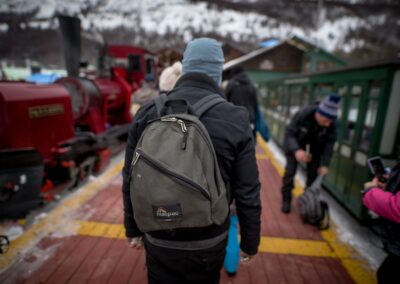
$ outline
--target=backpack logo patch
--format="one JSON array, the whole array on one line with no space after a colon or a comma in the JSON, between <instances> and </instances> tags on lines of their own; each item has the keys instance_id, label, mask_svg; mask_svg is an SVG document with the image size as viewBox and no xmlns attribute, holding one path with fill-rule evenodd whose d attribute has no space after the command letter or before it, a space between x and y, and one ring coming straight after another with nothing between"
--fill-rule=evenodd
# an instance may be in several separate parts
<instances>
[{"instance_id":1,"label":"backpack logo patch","mask_svg":"<svg viewBox=\"0 0 400 284\"><path fill-rule=\"evenodd\" d=\"M158 206L152 205L153 210L153 214L156 219L159 219L165 221L170 221L173 219L181 218L182 216L182 209L180 204L174 204L172 205L166 205Z\"/></svg>"}]
</instances>

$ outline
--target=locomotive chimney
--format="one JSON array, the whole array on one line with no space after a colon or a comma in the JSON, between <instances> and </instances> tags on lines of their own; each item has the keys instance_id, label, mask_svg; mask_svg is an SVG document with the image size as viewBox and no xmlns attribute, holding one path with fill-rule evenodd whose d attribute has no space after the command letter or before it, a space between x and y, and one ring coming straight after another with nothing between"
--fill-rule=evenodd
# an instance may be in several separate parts
<instances>
[{"instance_id":1,"label":"locomotive chimney","mask_svg":"<svg viewBox=\"0 0 400 284\"><path fill-rule=\"evenodd\" d=\"M78 76L79 74L80 61L81 51L81 34L80 19L76 17L65 16L63 15L58 15L59 22L62 41L62 45L67 72L69 76Z\"/></svg>"}]
</instances>

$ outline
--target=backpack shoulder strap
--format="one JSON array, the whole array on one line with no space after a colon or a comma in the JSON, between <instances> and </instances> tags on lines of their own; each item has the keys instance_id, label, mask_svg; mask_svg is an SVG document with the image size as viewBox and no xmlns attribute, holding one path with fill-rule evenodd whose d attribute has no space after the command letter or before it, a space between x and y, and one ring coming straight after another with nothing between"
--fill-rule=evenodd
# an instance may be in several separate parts
<instances>
[{"instance_id":1,"label":"backpack shoulder strap","mask_svg":"<svg viewBox=\"0 0 400 284\"><path fill-rule=\"evenodd\" d=\"M197 102L192 106L194 110L196 116L199 118L207 111L211 108L218 104L223 103L221 102L226 102L226 100L220 96L215 94L213 95L208 95L203 98Z\"/></svg>"},{"instance_id":2,"label":"backpack shoulder strap","mask_svg":"<svg viewBox=\"0 0 400 284\"><path fill-rule=\"evenodd\" d=\"M167 100L167 95L166 93L162 93L162 94L154 99L155 107L156 105L157 116L160 117L161 115L161 111L164 105Z\"/></svg>"}]
</instances>

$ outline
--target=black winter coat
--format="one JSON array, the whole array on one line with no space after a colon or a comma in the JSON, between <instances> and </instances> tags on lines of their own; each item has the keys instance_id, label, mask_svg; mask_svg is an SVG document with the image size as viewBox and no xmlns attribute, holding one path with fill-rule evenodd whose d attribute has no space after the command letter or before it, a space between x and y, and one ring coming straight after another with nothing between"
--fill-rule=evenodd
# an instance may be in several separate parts
<instances>
[{"instance_id":1,"label":"black winter coat","mask_svg":"<svg viewBox=\"0 0 400 284\"><path fill-rule=\"evenodd\" d=\"M221 174L225 184L229 184L231 196L231 200L235 200L240 225L241 241L241 249L248 254L256 254L260 238L260 219L261 207L259 191L260 187L253 138L249 123L247 111L243 108L227 102L217 105L206 112L201 119L209 133L216 153ZM129 186L129 171L135 147L148 121L157 118L154 102L150 102L141 107L129 132L123 175L124 222L127 236L132 237L142 235L135 222L133 216ZM219 88L211 78L201 73L187 73L178 80L173 91L167 95L171 99L185 99L192 105L206 95L218 95L223 96ZM179 229L168 231L159 231L150 233L154 237L164 239L185 241L205 239L219 235L228 229L229 217L222 226L213 225L203 228ZM159 141L161 147L163 141Z\"/></svg>"},{"instance_id":2,"label":"black winter coat","mask_svg":"<svg viewBox=\"0 0 400 284\"><path fill-rule=\"evenodd\" d=\"M303 108L296 113L289 124L286 129L284 143L284 149L286 153L293 155L295 151L301 149L305 150L307 144L309 144L311 153L314 159L318 157L320 166L328 166L332 156L334 144L336 140L336 129L337 127L335 122L333 123L327 128L319 126L315 119L315 114L317 106L315 105Z\"/></svg>"},{"instance_id":3,"label":"black winter coat","mask_svg":"<svg viewBox=\"0 0 400 284\"><path fill-rule=\"evenodd\" d=\"M246 73L242 72L234 76L229 82L225 92L226 97L228 101L234 104L240 106L244 106L248 110L249 114L250 123L255 125L255 114L257 110L258 103L257 98L257 91L255 87L250 79Z\"/></svg>"}]
</instances>

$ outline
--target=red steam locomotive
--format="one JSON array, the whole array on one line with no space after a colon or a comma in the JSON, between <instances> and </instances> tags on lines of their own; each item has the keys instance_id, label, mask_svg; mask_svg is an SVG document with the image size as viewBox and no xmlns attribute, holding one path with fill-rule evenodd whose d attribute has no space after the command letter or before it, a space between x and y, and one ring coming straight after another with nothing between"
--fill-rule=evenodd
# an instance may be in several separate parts
<instances>
[{"instance_id":1,"label":"red steam locomotive","mask_svg":"<svg viewBox=\"0 0 400 284\"><path fill-rule=\"evenodd\" d=\"M131 46L109 46L103 49L99 62L99 71L95 74L79 75L80 54L70 54L80 41L76 38L68 43L68 36L63 30L68 76L63 78L50 85L37 85L20 82L0 81L0 218L18 218L24 216L44 199L51 199L56 189L76 186L80 181L93 172L98 173L107 165L113 152L118 151L126 140L128 128L132 119L131 110L131 96L144 80L156 81L156 59L154 55L143 49ZM61 28L73 35L80 34L80 23L74 18L60 19Z\"/></svg>"}]
</instances>

